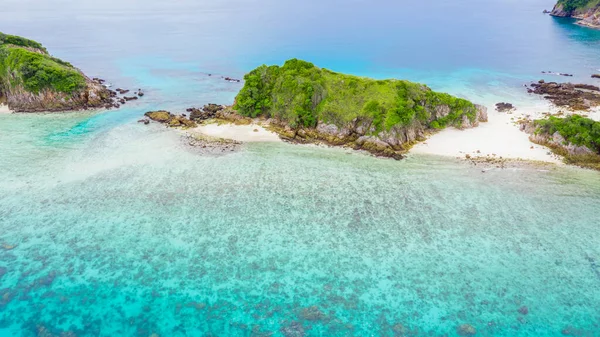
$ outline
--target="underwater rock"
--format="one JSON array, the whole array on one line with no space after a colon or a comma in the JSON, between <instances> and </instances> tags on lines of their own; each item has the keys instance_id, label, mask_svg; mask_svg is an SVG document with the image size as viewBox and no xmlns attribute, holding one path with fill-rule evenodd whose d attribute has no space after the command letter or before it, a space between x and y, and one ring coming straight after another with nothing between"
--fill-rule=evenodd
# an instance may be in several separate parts
<instances>
[{"instance_id":1,"label":"underwater rock","mask_svg":"<svg viewBox=\"0 0 600 337\"><path fill-rule=\"evenodd\" d=\"M14 295L10 288L3 288L5 289L0 289L0 308L6 305L13 299Z\"/></svg>"},{"instance_id":2,"label":"underwater rock","mask_svg":"<svg viewBox=\"0 0 600 337\"><path fill-rule=\"evenodd\" d=\"M528 312L528 308L527 306L523 306L518 309L518 312L523 315L527 315L529 311Z\"/></svg>"},{"instance_id":3,"label":"underwater rock","mask_svg":"<svg viewBox=\"0 0 600 337\"><path fill-rule=\"evenodd\" d=\"M305 308L301 310L300 316L304 319L310 321L320 321L325 319L325 315L322 311L321 312L317 306L310 306L312 307Z\"/></svg>"},{"instance_id":4,"label":"underwater rock","mask_svg":"<svg viewBox=\"0 0 600 337\"><path fill-rule=\"evenodd\" d=\"M399 323L392 325L392 331L393 331L395 336L404 336L407 332L408 331L405 326Z\"/></svg>"},{"instance_id":5,"label":"underwater rock","mask_svg":"<svg viewBox=\"0 0 600 337\"><path fill-rule=\"evenodd\" d=\"M473 336L477 334L476 330L472 325L468 324L463 324L457 327L457 333L461 336Z\"/></svg>"},{"instance_id":6,"label":"underwater rock","mask_svg":"<svg viewBox=\"0 0 600 337\"><path fill-rule=\"evenodd\" d=\"M289 326L285 326L280 329L280 332L286 337L302 337L306 334L304 326L299 322L298 322L293 321Z\"/></svg>"},{"instance_id":7,"label":"underwater rock","mask_svg":"<svg viewBox=\"0 0 600 337\"><path fill-rule=\"evenodd\" d=\"M567 336L584 336L584 331L583 331L572 326L567 326L561 330L561 334Z\"/></svg>"},{"instance_id":8,"label":"underwater rock","mask_svg":"<svg viewBox=\"0 0 600 337\"><path fill-rule=\"evenodd\" d=\"M255 324L252 328L251 332L250 337L269 337L273 335L273 332L265 331L261 331L261 330L260 326L256 325Z\"/></svg>"},{"instance_id":9,"label":"underwater rock","mask_svg":"<svg viewBox=\"0 0 600 337\"><path fill-rule=\"evenodd\" d=\"M591 77L593 78L600 79L600 74L593 74Z\"/></svg>"},{"instance_id":10,"label":"underwater rock","mask_svg":"<svg viewBox=\"0 0 600 337\"><path fill-rule=\"evenodd\" d=\"M58 274L54 271L52 271L46 276L41 278L36 281L36 284L40 286L50 286L54 281L57 275Z\"/></svg>"},{"instance_id":11,"label":"underwater rock","mask_svg":"<svg viewBox=\"0 0 600 337\"><path fill-rule=\"evenodd\" d=\"M2 247L5 250L12 250L17 247L15 246L17 245L12 245L4 243L3 242Z\"/></svg>"},{"instance_id":12,"label":"underwater rock","mask_svg":"<svg viewBox=\"0 0 600 337\"><path fill-rule=\"evenodd\" d=\"M0 278L4 276L7 272L7 268L5 267L0 267Z\"/></svg>"}]
</instances>

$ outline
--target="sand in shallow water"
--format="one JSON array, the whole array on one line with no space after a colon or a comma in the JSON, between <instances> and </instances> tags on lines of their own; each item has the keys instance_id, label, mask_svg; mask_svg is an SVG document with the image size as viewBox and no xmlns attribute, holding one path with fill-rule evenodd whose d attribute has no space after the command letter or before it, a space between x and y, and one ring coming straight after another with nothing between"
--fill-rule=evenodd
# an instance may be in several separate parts
<instances>
[{"instance_id":1,"label":"sand in shallow water","mask_svg":"<svg viewBox=\"0 0 600 337\"><path fill-rule=\"evenodd\" d=\"M467 154L478 156L496 155L504 158L540 161L555 163L562 163L561 159L551 153L548 148L532 143L529 139L529 135L521 131L515 121L522 117L529 115L533 118L541 118L541 114L537 111L548 111L547 109L527 108L518 109L512 113L502 113L494 110L494 106L488 106L489 121L471 129L461 130L449 128L433 135L427 140L414 146L409 152L458 157L463 157Z\"/></svg>"},{"instance_id":2,"label":"sand in shallow water","mask_svg":"<svg viewBox=\"0 0 600 337\"><path fill-rule=\"evenodd\" d=\"M12 113L12 112L8 107L7 105L1 104L0 105L0 114L5 113Z\"/></svg>"},{"instance_id":3,"label":"sand in shallow water","mask_svg":"<svg viewBox=\"0 0 600 337\"><path fill-rule=\"evenodd\" d=\"M282 141L277 134L267 130L259 125L245 125L223 124L209 124L205 125L201 125L192 130L205 135L219 138L230 139L243 142L280 142Z\"/></svg>"}]
</instances>

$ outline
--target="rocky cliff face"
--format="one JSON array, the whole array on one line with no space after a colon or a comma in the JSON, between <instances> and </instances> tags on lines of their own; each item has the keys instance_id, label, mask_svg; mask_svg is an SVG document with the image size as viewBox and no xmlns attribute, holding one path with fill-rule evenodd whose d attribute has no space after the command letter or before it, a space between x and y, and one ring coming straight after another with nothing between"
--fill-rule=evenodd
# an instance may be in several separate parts
<instances>
[{"instance_id":1,"label":"rocky cliff face","mask_svg":"<svg viewBox=\"0 0 600 337\"><path fill-rule=\"evenodd\" d=\"M54 111L81 110L91 108L112 107L114 95L98 80L90 79L69 63L51 56L43 46L37 42L20 37L0 33L0 102L6 103L10 109L16 112L31 112Z\"/></svg>"},{"instance_id":2,"label":"rocky cliff face","mask_svg":"<svg viewBox=\"0 0 600 337\"><path fill-rule=\"evenodd\" d=\"M425 124L415 119L411 125L403 126L397 125L386 131L377 131L372 118L358 118L340 128L336 124L320 123L314 128L307 127L293 129L282 121L273 120L272 124L277 125L274 129L283 139L293 142L304 143L320 142L336 146L346 146L358 150L363 150L377 156L394 158L398 160L404 158L404 154L416 143L425 140L427 135L437 131L430 128ZM478 126L480 122L488 122L487 107L475 104L476 118L472 121L465 115L454 126L460 129L472 128ZM450 107L444 105L436 107L432 119L442 118L450 112Z\"/></svg>"},{"instance_id":3,"label":"rocky cliff face","mask_svg":"<svg viewBox=\"0 0 600 337\"><path fill-rule=\"evenodd\" d=\"M97 108L109 108L113 107L113 103L110 91L100 83L86 78L85 87L73 93L66 93L50 90L52 89L43 89L37 93L29 91L20 85L9 86L1 91L6 103L10 109L16 112L51 112L77 110L83 110Z\"/></svg>"},{"instance_id":4,"label":"rocky cliff face","mask_svg":"<svg viewBox=\"0 0 600 337\"><path fill-rule=\"evenodd\" d=\"M578 19L578 24L594 28L600 28L600 2L593 4L593 1L589 1L583 5L579 4L574 4L575 2L571 0L562 0L557 3L551 12L550 15L558 17L570 17Z\"/></svg>"}]
</instances>

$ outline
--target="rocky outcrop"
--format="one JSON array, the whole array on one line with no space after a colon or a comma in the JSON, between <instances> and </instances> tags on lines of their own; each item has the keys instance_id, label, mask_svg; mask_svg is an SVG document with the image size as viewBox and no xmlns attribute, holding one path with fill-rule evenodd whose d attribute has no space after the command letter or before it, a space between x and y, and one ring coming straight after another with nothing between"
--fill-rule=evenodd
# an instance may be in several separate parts
<instances>
[{"instance_id":1,"label":"rocky outcrop","mask_svg":"<svg viewBox=\"0 0 600 337\"><path fill-rule=\"evenodd\" d=\"M514 111L515 107L510 103L500 102L502 103L498 103L495 105L498 112L510 112Z\"/></svg>"},{"instance_id":2,"label":"rocky outcrop","mask_svg":"<svg viewBox=\"0 0 600 337\"><path fill-rule=\"evenodd\" d=\"M594 28L600 28L600 3L593 4L593 1L580 1L576 2L573 0L560 0L549 14L558 17L569 17L578 19L577 24Z\"/></svg>"},{"instance_id":3,"label":"rocky outcrop","mask_svg":"<svg viewBox=\"0 0 600 337\"><path fill-rule=\"evenodd\" d=\"M572 164L582 167L600 170L600 153L585 145L577 145L568 140L558 131L554 128L544 127L543 120L525 120L521 122L521 130L529 134L531 142L541 145L549 147L554 153L563 157L566 163ZM580 129L573 137L578 138L584 132ZM593 137L593 133L594 125L588 126L592 130L591 137ZM577 117L577 115L567 117L565 120ZM570 129L577 129L577 125L573 125ZM550 117L551 120L556 117Z\"/></svg>"},{"instance_id":4,"label":"rocky outcrop","mask_svg":"<svg viewBox=\"0 0 600 337\"><path fill-rule=\"evenodd\" d=\"M314 128L292 128L281 121L271 120L272 130L279 134L281 138L289 142L302 143L323 143L334 146L344 146L359 150L364 150L376 156L392 158L398 160L403 159L408 150L417 142L425 140L426 136L437 131L429 128L417 121L408 126L395 126L388 130L377 132L373 119L367 118L356 119L341 128L334 124L320 123ZM471 121L466 115L455 125L459 130L478 126L480 122L488 122L487 107L475 105L477 111L475 120ZM435 113L442 117L449 112L449 108L442 106L437 106Z\"/></svg>"},{"instance_id":5,"label":"rocky outcrop","mask_svg":"<svg viewBox=\"0 0 600 337\"><path fill-rule=\"evenodd\" d=\"M196 121L200 121L209 119L213 118L217 118L218 113L222 111L226 108L225 106L211 103L211 104L204 105L202 109L192 108L185 110L190 113L190 119Z\"/></svg>"},{"instance_id":6,"label":"rocky outcrop","mask_svg":"<svg viewBox=\"0 0 600 337\"><path fill-rule=\"evenodd\" d=\"M561 107L565 107L575 111L586 111L593 107L600 106L600 88L596 86L585 84L559 83L555 82L547 82L541 80L537 83L531 84L527 92L535 94L542 95L557 106Z\"/></svg>"},{"instance_id":7,"label":"rocky outcrop","mask_svg":"<svg viewBox=\"0 0 600 337\"><path fill-rule=\"evenodd\" d=\"M40 43L20 37L0 33L0 102L4 100L10 109L16 112L32 112L82 110L93 108L109 108L114 106L114 94L103 84L103 80L97 78L91 79L69 63L51 56Z\"/></svg>"},{"instance_id":8,"label":"rocky outcrop","mask_svg":"<svg viewBox=\"0 0 600 337\"><path fill-rule=\"evenodd\" d=\"M167 111L161 110L159 111L154 111L146 112L145 115L147 117L151 120L164 124L170 127L192 128L198 126L195 122L190 120L182 115L174 115Z\"/></svg>"},{"instance_id":9,"label":"rocky outcrop","mask_svg":"<svg viewBox=\"0 0 600 337\"><path fill-rule=\"evenodd\" d=\"M564 137L562 137L558 131L552 134L547 134L542 132L537 128L533 122L527 122L521 126L522 131L524 131L530 135L530 140L535 143L553 148L561 148L562 152L567 153L571 155L591 155L595 153L588 148L584 146L577 146L570 143L566 141Z\"/></svg>"},{"instance_id":10,"label":"rocky outcrop","mask_svg":"<svg viewBox=\"0 0 600 337\"><path fill-rule=\"evenodd\" d=\"M7 104L10 109L16 112L51 112L77 110L83 110L99 108L113 108L115 104L109 90L103 85L86 77L86 83L84 88L74 93L65 93L54 91L50 89L44 89L39 92L32 92L19 85L12 87L8 84L2 91L2 96L4 96Z\"/></svg>"}]
</instances>

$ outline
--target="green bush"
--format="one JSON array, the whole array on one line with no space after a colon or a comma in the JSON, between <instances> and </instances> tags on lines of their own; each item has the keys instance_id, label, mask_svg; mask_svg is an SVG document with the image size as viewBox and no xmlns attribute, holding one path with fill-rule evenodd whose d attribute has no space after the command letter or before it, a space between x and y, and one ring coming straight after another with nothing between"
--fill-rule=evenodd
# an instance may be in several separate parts
<instances>
[{"instance_id":1,"label":"green bush","mask_svg":"<svg viewBox=\"0 0 600 337\"><path fill-rule=\"evenodd\" d=\"M39 43L35 41L27 39L17 36L5 34L0 31L0 46L4 44L11 44L16 46L27 47L37 49L45 53L48 51Z\"/></svg>"},{"instance_id":2,"label":"green bush","mask_svg":"<svg viewBox=\"0 0 600 337\"><path fill-rule=\"evenodd\" d=\"M251 117L262 116L279 118L294 127L300 126L313 127L320 121L342 126L358 118L367 118L371 119L376 132L390 129L395 126L408 126L417 121L426 127L436 129L462 122L463 115L467 115L470 120L474 121L476 117L476 109L471 102L446 94L434 92L424 85L400 80L376 80L338 73L317 67L313 64L302 60L293 59L285 62L283 66L260 66L245 76L245 85L236 98L236 108L240 114ZM438 105L447 105L451 110L449 114L433 123L432 113Z\"/></svg>"},{"instance_id":3,"label":"green bush","mask_svg":"<svg viewBox=\"0 0 600 337\"><path fill-rule=\"evenodd\" d=\"M559 0L559 4L561 4L562 5L564 10L568 12L571 12L580 9L590 8L596 6L600 4L600 0Z\"/></svg>"},{"instance_id":4,"label":"green bush","mask_svg":"<svg viewBox=\"0 0 600 337\"><path fill-rule=\"evenodd\" d=\"M579 115L574 115L564 118L559 118L551 116L550 119L536 120L534 124L538 127L537 131L550 136L557 132L569 143L579 146L584 146L597 153L600 154L600 123L591 119L583 117Z\"/></svg>"},{"instance_id":5,"label":"green bush","mask_svg":"<svg viewBox=\"0 0 600 337\"><path fill-rule=\"evenodd\" d=\"M37 42L14 36L0 34L0 54L0 87L7 87L23 86L26 90L34 93L38 93L45 88L57 92L71 94L84 88L86 83L84 76L75 68L71 64L50 56L45 51L41 45ZM43 52L38 52L32 51L26 48L33 48L38 49Z\"/></svg>"}]
</instances>

